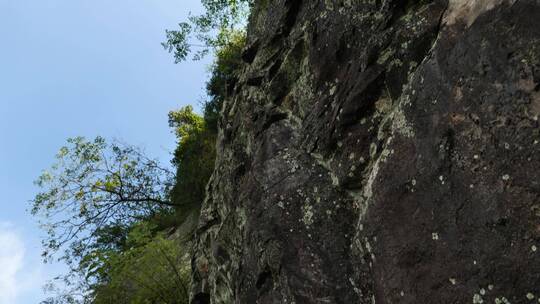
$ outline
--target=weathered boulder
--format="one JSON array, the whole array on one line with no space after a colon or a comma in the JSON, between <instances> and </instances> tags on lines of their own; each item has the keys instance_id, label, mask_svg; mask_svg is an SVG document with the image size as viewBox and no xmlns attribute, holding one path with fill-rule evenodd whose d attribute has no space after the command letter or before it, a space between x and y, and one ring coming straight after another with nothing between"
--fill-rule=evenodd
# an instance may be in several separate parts
<instances>
[{"instance_id":1,"label":"weathered boulder","mask_svg":"<svg viewBox=\"0 0 540 304\"><path fill-rule=\"evenodd\" d=\"M393 1L377 0L258 0L255 4L248 31L248 46L244 54L245 68L222 112L217 162L200 218L193 258L193 303L531 303L540 301L540 179L540 1L477 0Z\"/></svg>"}]
</instances>

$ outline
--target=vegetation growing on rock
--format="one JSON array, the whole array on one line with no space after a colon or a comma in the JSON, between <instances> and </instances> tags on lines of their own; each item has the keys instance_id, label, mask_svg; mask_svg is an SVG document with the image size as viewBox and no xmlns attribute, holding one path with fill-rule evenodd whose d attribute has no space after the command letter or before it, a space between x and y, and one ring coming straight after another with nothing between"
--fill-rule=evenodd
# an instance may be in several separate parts
<instances>
[{"instance_id":1,"label":"vegetation growing on rock","mask_svg":"<svg viewBox=\"0 0 540 304\"><path fill-rule=\"evenodd\" d=\"M69 272L56 279L67 287L55 290L56 295L43 303L116 303L137 304L156 303L179 304L188 303L190 277L189 244L204 197L206 185L213 171L220 110L225 99L236 82L237 71L242 65L241 53L245 43L244 32L221 27L230 21L217 8L230 7L231 22L238 23L237 8L242 2L203 1L209 11L205 16L191 20L207 31L220 25L219 43L211 43L208 35L206 42L215 49L216 58L211 67L207 88L208 99L203 105L203 115L197 114L191 105L168 113L169 124L177 138L177 144L172 161L174 171L148 156L139 148L118 142L108 142L103 138L87 139L83 137L71 138L59 151L56 162L37 179L36 183L42 190L32 201L31 213L38 218L47 235L43 242L44 248L43 256L47 260L55 258L68 264ZM221 20L207 25L204 20L218 16Z\"/></svg>"},{"instance_id":2,"label":"vegetation growing on rock","mask_svg":"<svg viewBox=\"0 0 540 304\"><path fill-rule=\"evenodd\" d=\"M166 41L162 43L162 46L171 53L173 53L176 63L186 60L191 53L194 60L200 59L212 51L223 48L235 43L235 37L234 33L244 28L253 0L200 0L205 10L204 14L191 16L188 21L179 23L179 29L175 30L166 30Z\"/></svg>"}]
</instances>

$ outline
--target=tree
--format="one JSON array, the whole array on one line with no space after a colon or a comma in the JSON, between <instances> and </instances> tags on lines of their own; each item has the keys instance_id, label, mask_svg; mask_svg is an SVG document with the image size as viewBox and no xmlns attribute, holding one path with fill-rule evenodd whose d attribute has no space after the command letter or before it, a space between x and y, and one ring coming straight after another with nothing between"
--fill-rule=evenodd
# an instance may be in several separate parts
<instances>
[{"instance_id":1,"label":"tree","mask_svg":"<svg viewBox=\"0 0 540 304\"><path fill-rule=\"evenodd\" d=\"M175 236L168 236L163 232L156 232L157 227L147 220L135 224L129 232L125 241L125 247L121 250L106 248L95 248L81 260L79 267L86 269L87 278L93 277L93 280L86 280L86 285L80 285L66 292L60 289L56 297L46 300L41 304L75 304L79 303L106 304L114 303L119 304L189 304L190 267L189 257L183 249L180 239Z\"/></svg>"},{"instance_id":2,"label":"tree","mask_svg":"<svg viewBox=\"0 0 540 304\"><path fill-rule=\"evenodd\" d=\"M247 19L253 0L200 0L205 9L205 13L197 16L190 16L187 22L180 22L178 30L166 30L166 41L162 43L163 47L170 52L174 54L175 62L178 63L184 61L192 53L194 47L198 48L193 57L196 60L202 58L211 51L229 44L234 37L234 33L240 29L245 27Z\"/></svg>"},{"instance_id":3,"label":"tree","mask_svg":"<svg viewBox=\"0 0 540 304\"><path fill-rule=\"evenodd\" d=\"M169 114L169 124L174 131L178 139L178 145L174 154L173 163L177 169L176 180L171 192L171 200L177 205L178 211L177 213L185 215L194 210L198 211L204 199L206 185L214 168L216 132L209 130L205 121L202 117L193 112L192 106L186 106L177 111L171 111Z\"/></svg>"},{"instance_id":4,"label":"tree","mask_svg":"<svg viewBox=\"0 0 540 304\"><path fill-rule=\"evenodd\" d=\"M177 169L175 182L171 192L171 200L177 207L181 214L187 214L194 210L198 211L204 199L206 185L213 171L216 154L216 142L218 130L218 120L223 103L230 93L232 87L237 81L237 74L242 64L241 54L245 43L245 32L237 31L232 34L230 42L216 51L216 58L211 68L211 76L207 84L208 101L204 105L204 113L203 117L196 114L190 105L169 113L169 125L174 131L178 140L178 145L174 154L173 163Z\"/></svg>"},{"instance_id":5,"label":"tree","mask_svg":"<svg viewBox=\"0 0 540 304\"><path fill-rule=\"evenodd\" d=\"M115 142L108 145L101 136L89 141L82 137L68 139L68 144L61 148L51 169L43 172L35 183L44 191L37 194L32 202L31 214L40 218L40 224L48 234L43 242L44 248L43 257L48 260L60 251L59 261L64 261L70 268L70 273L60 278L80 292L86 288L93 278L86 264L81 262L87 261L97 249L120 250L124 248L127 235L134 224L160 214L173 212L174 204L169 201L169 194L175 175L156 161L144 155L140 149ZM63 297L67 299L72 295L68 293Z\"/></svg>"},{"instance_id":6,"label":"tree","mask_svg":"<svg viewBox=\"0 0 540 304\"><path fill-rule=\"evenodd\" d=\"M216 57L211 68L211 76L206 85L206 89L209 99L204 105L204 117L208 128L217 133L218 118L224 101L230 94L239 77L238 73L243 63L242 58L242 51L246 43L246 36L244 31L235 31L230 34L229 42L225 45L217 49L216 53Z\"/></svg>"},{"instance_id":7,"label":"tree","mask_svg":"<svg viewBox=\"0 0 540 304\"><path fill-rule=\"evenodd\" d=\"M159 304L189 304L189 291L190 273L189 264L180 244L175 238L168 238L162 233L154 233L155 229L149 222L141 222L135 226L128 236L127 241L129 248L122 252L102 250L94 254L100 256L101 261L93 271L101 276L101 280L93 288L93 304L102 304L117 303L136 304L152 303Z\"/></svg>"},{"instance_id":8,"label":"tree","mask_svg":"<svg viewBox=\"0 0 540 304\"><path fill-rule=\"evenodd\" d=\"M67 289L55 289L56 296L43 302L48 304L83 303L184 303L187 299L187 293L177 294L189 280L189 261L182 260L181 241L170 237L168 233L181 225L186 217L199 211L204 198L206 185L213 171L216 151L215 146L219 113L223 104L237 80L237 73L242 64L241 55L245 42L244 31L232 30L234 26L221 28L218 37L210 37L211 28L217 24L229 24L227 20L204 20L222 12L218 10L226 6L230 9L241 4L247 5L248 1L203 1L209 10L207 14L191 19L199 30L205 28L207 37L206 47L215 49L216 58L211 68L211 77L207 84L208 101L204 105L204 116L196 115L191 105L169 113L169 123L179 140L172 162L177 171L173 172L148 157L138 148L116 142L108 143L101 136L89 141L82 137L68 139L68 144L61 148L51 169L43 172L36 182L41 189L32 202L31 213L38 217L48 236L43 240L45 260L55 257L68 264L70 271L57 279L65 283ZM239 13L236 9L218 17Z\"/></svg>"}]
</instances>

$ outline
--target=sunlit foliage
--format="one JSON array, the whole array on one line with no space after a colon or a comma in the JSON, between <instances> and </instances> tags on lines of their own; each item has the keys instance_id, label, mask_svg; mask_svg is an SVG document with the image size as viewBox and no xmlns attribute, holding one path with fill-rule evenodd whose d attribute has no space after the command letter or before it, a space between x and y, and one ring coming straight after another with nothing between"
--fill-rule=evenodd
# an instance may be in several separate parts
<instances>
[{"instance_id":1,"label":"sunlit foliage","mask_svg":"<svg viewBox=\"0 0 540 304\"><path fill-rule=\"evenodd\" d=\"M40 223L47 233L44 243L44 256L48 261L54 257L68 265L70 272L57 278L67 288L53 289L56 296L43 302L53 304L77 303L182 304L188 301L189 265L182 247L186 243L173 232L191 215L197 215L204 200L205 188L214 169L219 115L224 102L232 92L242 65L241 54L245 44L245 33L240 28L249 8L249 1L203 0L207 11L204 15L190 18L190 24L184 23L178 33L169 32L168 49L175 52L176 60L183 60L192 49L182 47L189 37L203 43L203 48L196 52L197 57L212 49L216 57L210 69L211 75L206 87L208 98L203 107L203 115L198 115L190 105L169 113L169 124L176 136L178 144L172 159L173 171L161 165L138 148L116 142L109 143L101 137L90 140L80 137L69 139L66 146L61 148L52 167L41 175L35 183L42 189L32 202L31 212L40 219Z\"/></svg>"},{"instance_id":2,"label":"sunlit foliage","mask_svg":"<svg viewBox=\"0 0 540 304\"><path fill-rule=\"evenodd\" d=\"M190 16L188 21L180 23L178 30L166 30L166 41L162 43L163 47L174 54L175 62L178 63L187 59L189 55L193 53L193 59L200 59L211 51L219 48L228 45L234 37L233 33L244 28L253 0L200 0L206 12L201 15L194 15Z\"/></svg>"},{"instance_id":3,"label":"sunlit foliage","mask_svg":"<svg viewBox=\"0 0 540 304\"><path fill-rule=\"evenodd\" d=\"M242 31L236 31L231 33L229 43L219 48L216 52L216 58L211 68L211 76L206 86L209 99L204 106L204 115L207 127L217 133L218 117L224 101L231 94L238 77L238 74L242 65L242 51L246 42L245 33Z\"/></svg>"},{"instance_id":4,"label":"sunlit foliage","mask_svg":"<svg viewBox=\"0 0 540 304\"><path fill-rule=\"evenodd\" d=\"M69 245L67 255L83 252L100 238L100 231L119 222L124 226L128 226L132 223L149 217L158 212L169 209L174 206L168 199L168 192L172 185L173 175L169 170L161 166L156 160L148 158L137 148L116 143L107 144L104 138L97 137L93 140L87 140L82 137L68 139L68 144L60 149L56 157L56 163L48 170L43 172L35 184L44 190L34 197L31 213L40 217L42 226L46 229L48 236L45 242L45 258L65 245Z\"/></svg>"},{"instance_id":5,"label":"sunlit foliage","mask_svg":"<svg viewBox=\"0 0 540 304\"><path fill-rule=\"evenodd\" d=\"M59 278L70 288L79 293L89 284L87 269L80 262L88 259L96 249L119 250L123 248L127 234L133 225L143 220L150 219L158 214L169 213L173 211L174 204L169 201L169 194L174 178L174 174L160 165L156 160L148 158L140 149L117 143L107 143L102 137L97 137L93 140L87 140L82 137L68 139L67 145L61 148L56 156L56 162L36 180L36 185L43 190L35 196L32 202L31 213L39 219L41 225L47 234L43 242L43 255L46 260L56 257L67 264L70 270L68 274ZM84 298L88 295L82 293L77 298ZM72 295L68 291L66 298Z\"/></svg>"},{"instance_id":6,"label":"sunlit foliage","mask_svg":"<svg viewBox=\"0 0 540 304\"><path fill-rule=\"evenodd\" d=\"M129 304L144 304L148 303L163 304L187 304L189 296L189 282L190 278L189 265L186 254L177 240L173 237L168 237L162 232L154 233L155 228L146 222L142 222L134 227L134 229L130 232L126 241L126 249L120 252L116 251L100 250L93 253L98 257L98 263L88 265L91 274L99 277L98 283L92 286L94 298L93 303L98 304L122 303Z\"/></svg>"},{"instance_id":7,"label":"sunlit foliage","mask_svg":"<svg viewBox=\"0 0 540 304\"><path fill-rule=\"evenodd\" d=\"M177 205L180 212L185 214L188 210L199 209L201 204L204 199L205 187L213 170L215 157L215 149L216 133L208 129L203 118L194 112L192 106L187 106L177 111L173 111L169 113L169 123L177 135L178 141L178 146L174 153L173 164L177 167L176 182L171 191L171 200Z\"/></svg>"}]
</instances>

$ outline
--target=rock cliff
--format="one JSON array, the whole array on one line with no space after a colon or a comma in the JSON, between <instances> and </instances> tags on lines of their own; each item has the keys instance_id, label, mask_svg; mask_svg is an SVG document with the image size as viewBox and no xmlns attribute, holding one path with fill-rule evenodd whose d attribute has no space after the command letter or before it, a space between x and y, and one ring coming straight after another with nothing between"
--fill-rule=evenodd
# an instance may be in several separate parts
<instances>
[{"instance_id":1,"label":"rock cliff","mask_svg":"<svg viewBox=\"0 0 540 304\"><path fill-rule=\"evenodd\" d=\"M540 18L540 1L476 0L393 1L387 0L256 0L248 30L248 45L243 56L245 66L222 111L217 163L199 221L193 258L193 303L539 303L540 291Z\"/></svg>"}]
</instances>

